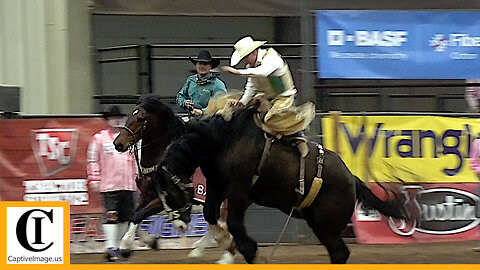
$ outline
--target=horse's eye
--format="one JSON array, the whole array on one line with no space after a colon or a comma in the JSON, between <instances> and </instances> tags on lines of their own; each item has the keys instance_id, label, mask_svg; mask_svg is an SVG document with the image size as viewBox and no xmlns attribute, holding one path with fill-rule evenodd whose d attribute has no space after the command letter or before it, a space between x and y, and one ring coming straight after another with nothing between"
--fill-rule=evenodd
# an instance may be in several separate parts
<instances>
[{"instance_id":1,"label":"horse's eye","mask_svg":"<svg viewBox=\"0 0 480 270\"><path fill-rule=\"evenodd\" d=\"M137 122L144 122L145 119L143 118L139 118L138 117Z\"/></svg>"}]
</instances>

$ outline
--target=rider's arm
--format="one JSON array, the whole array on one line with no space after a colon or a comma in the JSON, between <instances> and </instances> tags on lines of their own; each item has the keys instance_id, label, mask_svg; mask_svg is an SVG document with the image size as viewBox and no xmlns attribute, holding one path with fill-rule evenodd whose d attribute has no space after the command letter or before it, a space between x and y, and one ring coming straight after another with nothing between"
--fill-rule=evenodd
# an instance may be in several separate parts
<instances>
[{"instance_id":1,"label":"rider's arm","mask_svg":"<svg viewBox=\"0 0 480 270\"><path fill-rule=\"evenodd\" d=\"M189 86L188 78L186 82L183 86L177 95L176 101L177 105L184 109L189 109L185 106L185 102L188 98L188 84Z\"/></svg>"},{"instance_id":2,"label":"rider's arm","mask_svg":"<svg viewBox=\"0 0 480 270\"><path fill-rule=\"evenodd\" d=\"M264 58L259 66L250 68L242 69L238 69L240 75L248 76L253 77L266 77L282 67L283 67L283 60L277 55L269 55Z\"/></svg>"},{"instance_id":3,"label":"rider's arm","mask_svg":"<svg viewBox=\"0 0 480 270\"><path fill-rule=\"evenodd\" d=\"M247 77L247 82L245 86L245 91L240 100L239 100L242 104L246 105L255 95L257 91L256 87L255 86L252 81L251 77Z\"/></svg>"}]
</instances>

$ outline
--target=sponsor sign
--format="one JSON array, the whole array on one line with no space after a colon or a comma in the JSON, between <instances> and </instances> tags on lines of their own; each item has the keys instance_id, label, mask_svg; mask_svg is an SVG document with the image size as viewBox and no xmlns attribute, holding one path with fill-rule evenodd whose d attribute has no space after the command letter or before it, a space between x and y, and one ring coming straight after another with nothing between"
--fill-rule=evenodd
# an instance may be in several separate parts
<instances>
[{"instance_id":1,"label":"sponsor sign","mask_svg":"<svg viewBox=\"0 0 480 270\"><path fill-rule=\"evenodd\" d=\"M389 188L399 190L406 196L406 207L414 218L407 220L398 220L386 217L374 210L364 210L361 204L357 204L353 220L355 233L359 243L370 244L395 243L410 243L440 241L455 241L480 239L479 229L480 217L478 213L480 206L480 199L476 193L478 183L457 183L453 184L433 184L409 185L398 188L392 188L393 184ZM381 198L384 192L378 185L371 185L372 190Z\"/></svg>"},{"instance_id":2,"label":"sponsor sign","mask_svg":"<svg viewBox=\"0 0 480 270\"><path fill-rule=\"evenodd\" d=\"M480 12L471 11L443 12L415 11L351 11L330 10L316 12L316 28L319 77L326 78L372 78L395 79L473 79L479 77L480 61Z\"/></svg>"},{"instance_id":3,"label":"sponsor sign","mask_svg":"<svg viewBox=\"0 0 480 270\"><path fill-rule=\"evenodd\" d=\"M357 204L354 216L354 228L357 239L360 243L405 243L479 239L479 217L480 201L477 193L478 181L476 174L470 169L470 150L473 140L480 135L480 123L475 119L454 118L430 116L342 116L336 121L329 117L322 118L322 129L324 133L324 146L338 153L352 172L367 183L379 198L386 199L392 195L372 181L379 182L389 190L395 191L406 199L406 206L413 218L408 220L396 220L387 218L376 211L363 209L362 204ZM403 181L403 185L398 184Z\"/></svg>"},{"instance_id":4,"label":"sponsor sign","mask_svg":"<svg viewBox=\"0 0 480 270\"><path fill-rule=\"evenodd\" d=\"M91 137L97 132L107 127L102 118L49 118L47 119L0 119L0 153L2 157L0 161L0 199L6 201L70 201L72 207L71 211L75 214L86 214L99 213L103 211L100 197L98 193L89 191L86 184L87 150Z\"/></svg>"},{"instance_id":5,"label":"sponsor sign","mask_svg":"<svg viewBox=\"0 0 480 270\"><path fill-rule=\"evenodd\" d=\"M175 249L192 248L195 242L201 238L208 230L208 225L204 219L202 214L192 214L187 232L183 233L178 232L168 220L167 215L152 215L140 223L140 228L158 237L157 244L160 249ZM105 238L102 228L102 215L72 215L70 225L71 253L86 253L103 252L105 248L104 242ZM134 250L143 250L148 248L137 237L134 243ZM212 243L208 246L213 246L217 243Z\"/></svg>"},{"instance_id":6,"label":"sponsor sign","mask_svg":"<svg viewBox=\"0 0 480 270\"><path fill-rule=\"evenodd\" d=\"M24 201L70 201L71 205L88 205L87 179L59 179L57 180L31 180L22 182L25 189Z\"/></svg>"},{"instance_id":7,"label":"sponsor sign","mask_svg":"<svg viewBox=\"0 0 480 270\"><path fill-rule=\"evenodd\" d=\"M87 148L93 134L107 127L105 123L101 118L49 118L47 119L0 119L0 168L0 200L7 201L30 201L41 204L47 201L69 201L71 206L71 237L72 253L97 252L104 252L104 238L102 229L103 217L102 201L98 193L89 191L87 185ZM142 227L146 230L150 230L160 237L159 244L160 248L191 248L194 242L206 232L207 226L202 215L193 214L189 230L186 234L179 234L164 217L154 216L142 223ZM194 177L196 195L199 200L204 201L206 192L205 185L205 178L199 169ZM135 249L146 249L140 242L136 241Z\"/></svg>"},{"instance_id":8,"label":"sponsor sign","mask_svg":"<svg viewBox=\"0 0 480 270\"><path fill-rule=\"evenodd\" d=\"M194 189L194 199L201 202L205 202L206 190L206 180L200 168L197 168L194 173L192 180L193 185Z\"/></svg>"},{"instance_id":9,"label":"sponsor sign","mask_svg":"<svg viewBox=\"0 0 480 270\"><path fill-rule=\"evenodd\" d=\"M477 177L470 167L470 150L473 140L480 136L480 124L477 119L454 118L431 116L341 116L337 128L332 117L322 117L322 129L324 133L324 145L340 154L343 160L354 174L368 181L395 181L400 179L408 183L423 182L478 182Z\"/></svg>"},{"instance_id":10,"label":"sponsor sign","mask_svg":"<svg viewBox=\"0 0 480 270\"><path fill-rule=\"evenodd\" d=\"M1 212L6 214L2 218L6 223L6 229L2 233L2 239L6 239L5 243L1 243L2 247L5 251L6 257L4 262L8 265L19 264L62 264L69 263L69 202L45 202L41 203L37 202L0 202Z\"/></svg>"},{"instance_id":11,"label":"sponsor sign","mask_svg":"<svg viewBox=\"0 0 480 270\"><path fill-rule=\"evenodd\" d=\"M32 148L39 167L42 173L46 178L60 171L67 169L70 165L75 155L78 136L78 129L40 129L38 130L32 130Z\"/></svg>"}]
</instances>

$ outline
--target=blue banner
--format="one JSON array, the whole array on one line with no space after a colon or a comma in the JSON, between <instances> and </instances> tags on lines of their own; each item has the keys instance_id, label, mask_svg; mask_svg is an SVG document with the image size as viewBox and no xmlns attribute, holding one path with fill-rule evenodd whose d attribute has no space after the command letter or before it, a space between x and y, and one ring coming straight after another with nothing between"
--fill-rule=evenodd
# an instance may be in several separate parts
<instances>
[{"instance_id":1,"label":"blue banner","mask_svg":"<svg viewBox=\"0 0 480 270\"><path fill-rule=\"evenodd\" d=\"M467 11L447 12L400 11L318 11L316 15L316 28L319 77L324 78L370 78L393 79L469 79L480 78L480 12Z\"/></svg>"}]
</instances>

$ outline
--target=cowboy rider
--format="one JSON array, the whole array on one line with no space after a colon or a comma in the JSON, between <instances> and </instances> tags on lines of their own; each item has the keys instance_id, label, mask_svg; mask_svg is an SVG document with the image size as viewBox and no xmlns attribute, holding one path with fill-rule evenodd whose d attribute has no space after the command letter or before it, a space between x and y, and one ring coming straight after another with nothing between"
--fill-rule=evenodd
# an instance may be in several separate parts
<instances>
[{"instance_id":1,"label":"cowboy rider","mask_svg":"<svg viewBox=\"0 0 480 270\"><path fill-rule=\"evenodd\" d=\"M298 133L307 127L311 122L315 115L315 108L314 104L309 102L297 107L293 105L295 97L296 91L289 67L278 52L272 48L265 49L259 48L267 41L254 41L251 36L246 36L235 43L234 47L235 49L231 57L230 66L222 66L222 70L235 75L247 76L247 80L244 93L240 100L236 102L236 106L244 106L258 94L263 94L264 98L272 102L272 106L264 116L263 121L266 126L277 134L288 136ZM239 69L233 68L241 62L245 64L246 69Z\"/></svg>"},{"instance_id":2,"label":"cowboy rider","mask_svg":"<svg viewBox=\"0 0 480 270\"><path fill-rule=\"evenodd\" d=\"M177 95L176 101L177 105L184 109L189 111L193 116L202 116L205 110L211 97L220 92L226 93L226 88L224 82L218 78L218 73L211 72L211 70L219 65L220 60L212 57L208 50L203 50L199 52L197 59L190 57L190 61L196 66L196 74L189 76L181 89Z\"/></svg>"}]
</instances>

